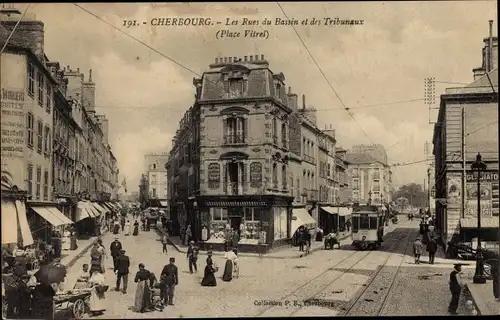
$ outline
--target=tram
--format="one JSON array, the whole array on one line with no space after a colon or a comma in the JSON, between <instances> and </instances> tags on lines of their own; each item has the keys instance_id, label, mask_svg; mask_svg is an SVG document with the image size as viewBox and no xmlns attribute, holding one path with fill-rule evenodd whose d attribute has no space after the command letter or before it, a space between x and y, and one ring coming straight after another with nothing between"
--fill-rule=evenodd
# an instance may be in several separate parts
<instances>
[{"instance_id":1,"label":"tram","mask_svg":"<svg viewBox=\"0 0 500 320\"><path fill-rule=\"evenodd\" d=\"M380 209L380 207L371 205L359 205L354 207L351 215L352 219L352 245L359 250L373 250L379 248L383 242L384 230L386 216L385 212Z\"/></svg>"}]
</instances>

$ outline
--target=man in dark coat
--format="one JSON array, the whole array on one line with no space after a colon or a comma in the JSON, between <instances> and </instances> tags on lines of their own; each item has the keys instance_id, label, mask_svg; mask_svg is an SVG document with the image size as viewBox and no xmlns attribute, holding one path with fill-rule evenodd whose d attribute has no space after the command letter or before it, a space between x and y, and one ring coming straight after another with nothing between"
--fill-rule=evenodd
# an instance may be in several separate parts
<instances>
[{"instance_id":1,"label":"man in dark coat","mask_svg":"<svg viewBox=\"0 0 500 320\"><path fill-rule=\"evenodd\" d=\"M169 218L166 222L166 225L167 231L170 237L171 235L172 237L172 222Z\"/></svg>"},{"instance_id":2,"label":"man in dark coat","mask_svg":"<svg viewBox=\"0 0 500 320\"><path fill-rule=\"evenodd\" d=\"M429 256L429 264L434 264L435 255L437 251L438 246L436 240L433 238L432 238L428 241L427 245L427 249Z\"/></svg>"},{"instance_id":3,"label":"man in dark coat","mask_svg":"<svg viewBox=\"0 0 500 320\"><path fill-rule=\"evenodd\" d=\"M452 298L448 307L448 312L453 315L457 315L457 310L459 303L460 296L462 289L462 283L460 278L461 266L460 264L455 264L454 269L450 274L449 281L449 285L450 291L452 295Z\"/></svg>"},{"instance_id":4,"label":"man in dark coat","mask_svg":"<svg viewBox=\"0 0 500 320\"><path fill-rule=\"evenodd\" d=\"M175 258L172 257L169 259L170 263L164 267L161 274L162 289L162 299L164 303L169 305L173 305L174 290L176 285L178 285L178 270L175 264Z\"/></svg>"},{"instance_id":5,"label":"man in dark coat","mask_svg":"<svg viewBox=\"0 0 500 320\"><path fill-rule=\"evenodd\" d=\"M124 227L126 223L125 215L122 215L120 219L120 223L122 232L124 231Z\"/></svg>"},{"instance_id":6,"label":"man in dark coat","mask_svg":"<svg viewBox=\"0 0 500 320\"><path fill-rule=\"evenodd\" d=\"M115 272L117 268L117 259L120 254L120 252L122 249L122 245L116 236L114 242L111 243L110 248L110 252L113 259L113 264Z\"/></svg>"},{"instance_id":7,"label":"man in dark coat","mask_svg":"<svg viewBox=\"0 0 500 320\"><path fill-rule=\"evenodd\" d=\"M130 263L129 257L125 254L125 250L120 250L120 254L117 258L117 266L115 272L117 276L116 285L115 291L120 291L120 285L122 281L120 280L123 280L122 294L127 294L128 278Z\"/></svg>"},{"instance_id":8,"label":"man in dark coat","mask_svg":"<svg viewBox=\"0 0 500 320\"><path fill-rule=\"evenodd\" d=\"M29 314L29 307L26 303L30 301L30 295L25 281L26 277L29 278L29 275L19 266L15 266L13 269L13 274L9 277L5 277L3 285L5 286L7 303L7 316L9 319L22 318L27 318Z\"/></svg>"},{"instance_id":9,"label":"man in dark coat","mask_svg":"<svg viewBox=\"0 0 500 320\"><path fill-rule=\"evenodd\" d=\"M187 252L187 256L188 260L189 270L192 275L193 271L193 267L194 269L194 271L197 272L197 262L199 251L198 247L195 245L194 241L190 241L189 246Z\"/></svg>"}]
</instances>

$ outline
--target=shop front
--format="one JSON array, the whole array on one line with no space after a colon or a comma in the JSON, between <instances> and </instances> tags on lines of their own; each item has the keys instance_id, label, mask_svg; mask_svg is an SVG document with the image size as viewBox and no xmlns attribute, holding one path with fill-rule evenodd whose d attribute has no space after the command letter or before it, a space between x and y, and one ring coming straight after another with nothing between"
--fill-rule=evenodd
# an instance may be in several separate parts
<instances>
[{"instance_id":1,"label":"shop front","mask_svg":"<svg viewBox=\"0 0 500 320\"><path fill-rule=\"evenodd\" d=\"M478 218L464 218L460 219L460 243L472 246L473 242L477 241L477 237L480 236L483 249L490 249L498 251L498 240L499 224L499 220L498 216L494 216L490 217L481 217L481 226L482 227L478 228Z\"/></svg>"},{"instance_id":2,"label":"shop front","mask_svg":"<svg viewBox=\"0 0 500 320\"><path fill-rule=\"evenodd\" d=\"M290 242L290 224L292 212L291 202L292 198L284 196L265 195L267 196L233 196L227 197L197 196L195 200L196 213L194 224L199 224L199 232L200 244L203 249L223 250L226 242L236 233L238 241L237 246L239 252L266 252L271 248L280 246Z\"/></svg>"},{"instance_id":3,"label":"shop front","mask_svg":"<svg viewBox=\"0 0 500 320\"><path fill-rule=\"evenodd\" d=\"M74 219L77 236L82 239L86 239L100 234L99 225L99 221L101 214L91 202L87 201L78 201L76 208L75 221Z\"/></svg>"},{"instance_id":4,"label":"shop front","mask_svg":"<svg viewBox=\"0 0 500 320\"><path fill-rule=\"evenodd\" d=\"M291 224L292 244L294 245L298 245L298 239L299 235L298 231L300 227L305 227L312 235L318 226L316 221L304 206L293 207L292 212Z\"/></svg>"},{"instance_id":5,"label":"shop front","mask_svg":"<svg viewBox=\"0 0 500 320\"><path fill-rule=\"evenodd\" d=\"M36 247L40 250L44 257L42 260L49 263L54 258L60 258L63 253L63 249L65 245L63 247L63 239L65 228L66 226L70 226L74 223L57 208L57 203L39 202L28 202L28 208L27 215L33 235L35 239Z\"/></svg>"}]
</instances>

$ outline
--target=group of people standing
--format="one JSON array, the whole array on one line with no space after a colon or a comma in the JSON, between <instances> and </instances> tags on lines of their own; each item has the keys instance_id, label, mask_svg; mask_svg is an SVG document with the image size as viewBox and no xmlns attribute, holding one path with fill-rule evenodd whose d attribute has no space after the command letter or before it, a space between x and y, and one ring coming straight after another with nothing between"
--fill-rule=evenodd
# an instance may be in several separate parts
<instances>
[{"instance_id":1,"label":"group of people standing","mask_svg":"<svg viewBox=\"0 0 500 320\"><path fill-rule=\"evenodd\" d=\"M222 280L226 282L230 282L233 278L233 274L234 275L239 278L239 260L237 254L237 249L235 248L231 250L227 249L224 256L225 262L224 273L223 271ZM212 253L210 250L207 254L206 265L203 278L201 284L203 286L209 286L213 287L217 286L215 274L218 270L218 267L214 263L212 257Z\"/></svg>"},{"instance_id":2,"label":"group of people standing","mask_svg":"<svg viewBox=\"0 0 500 320\"><path fill-rule=\"evenodd\" d=\"M108 221L108 230L114 234L116 235L120 233L120 231L124 233L124 235L128 236L130 235L132 230L132 226L131 221L127 219L125 215L121 215L118 219L118 217L114 218L110 218ZM137 236L139 231L139 222L135 219L133 226L133 230L132 235Z\"/></svg>"}]
</instances>

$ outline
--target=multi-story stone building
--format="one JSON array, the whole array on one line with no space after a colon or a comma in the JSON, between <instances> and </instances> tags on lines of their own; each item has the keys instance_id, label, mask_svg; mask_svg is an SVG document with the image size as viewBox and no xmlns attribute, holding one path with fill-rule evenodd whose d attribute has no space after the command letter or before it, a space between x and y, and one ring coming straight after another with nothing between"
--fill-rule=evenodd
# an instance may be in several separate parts
<instances>
[{"instance_id":1,"label":"multi-story stone building","mask_svg":"<svg viewBox=\"0 0 500 320\"><path fill-rule=\"evenodd\" d=\"M162 154L149 154L145 155L145 170L148 181L148 196L150 203L148 204L152 207L168 207L168 176L167 172L166 165L168 161L168 156L167 152Z\"/></svg>"},{"instance_id":2,"label":"multi-story stone building","mask_svg":"<svg viewBox=\"0 0 500 320\"><path fill-rule=\"evenodd\" d=\"M0 42L5 43L13 28L17 26L1 58L2 112L2 171L8 172L13 184L26 192L28 199L25 206L17 208L17 216L23 221L28 221L21 227L21 234L31 234L28 224L39 239L49 240L52 227L60 227L78 220L75 214L76 204L83 197L77 196L76 174L81 168L78 164L79 155L77 145L78 136L85 131L85 124L93 121L83 107L81 113L82 119L77 119L75 112L75 105L82 105L82 91L67 79L65 72L60 69L59 63L50 61L44 52L44 24L33 16L28 14L19 21L20 12L12 8L0 10ZM102 167L106 162L107 143L101 135L95 136L93 156L97 155L95 167L101 180L104 174ZM97 204L87 203L84 212L89 217L96 217L107 210ZM95 182L94 196L97 192L107 192L106 184ZM92 145L89 139L82 138L84 144ZM105 200L93 196L92 201ZM80 191L88 190L88 183ZM24 246L33 241L28 239ZM86 199L91 196L88 192ZM87 171L93 171L87 167Z\"/></svg>"},{"instance_id":3,"label":"multi-story stone building","mask_svg":"<svg viewBox=\"0 0 500 320\"><path fill-rule=\"evenodd\" d=\"M390 196L392 180L392 172L387 162L387 155L385 149L382 145L355 145L347 155L347 160L349 164L349 174L352 179L351 185L352 193L352 201L362 203L382 204L391 200Z\"/></svg>"},{"instance_id":4,"label":"multi-story stone building","mask_svg":"<svg viewBox=\"0 0 500 320\"><path fill-rule=\"evenodd\" d=\"M498 38L492 36L492 28L490 23L490 37L484 39L484 46L482 50L482 67L473 69L474 80L469 86L458 88L448 88L441 98L437 122L434 127L433 152L435 160L436 214L437 228L442 235L443 241L459 241L470 242L473 237L478 234L477 221L477 173L471 172L471 166L479 152L482 156L482 160L487 164L487 172L483 173L481 182L484 189L485 199L481 199L481 237L486 244L492 246L498 230L499 199L498 192L498 131L497 127L498 115Z\"/></svg>"},{"instance_id":5,"label":"multi-story stone building","mask_svg":"<svg viewBox=\"0 0 500 320\"><path fill-rule=\"evenodd\" d=\"M347 160L347 150L340 147L335 147L335 157L334 161L335 167L335 198L334 205L347 204L352 202L352 192L351 188L349 184L350 178L348 171L349 162Z\"/></svg>"}]
</instances>

